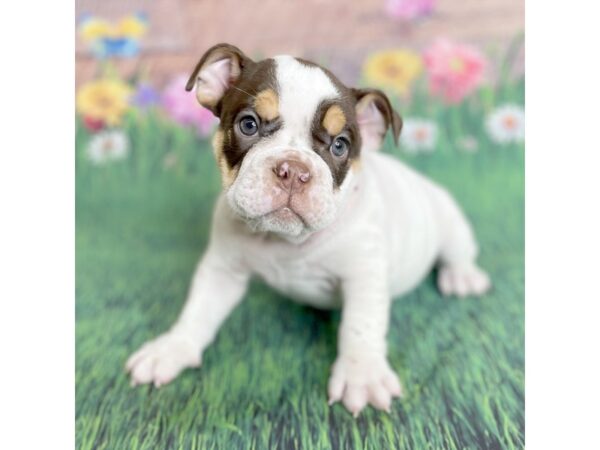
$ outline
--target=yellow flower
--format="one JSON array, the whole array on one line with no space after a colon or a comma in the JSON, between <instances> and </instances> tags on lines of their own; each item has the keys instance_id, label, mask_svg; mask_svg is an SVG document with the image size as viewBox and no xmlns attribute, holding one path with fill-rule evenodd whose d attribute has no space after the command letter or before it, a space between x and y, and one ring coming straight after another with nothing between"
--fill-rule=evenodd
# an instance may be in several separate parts
<instances>
[{"instance_id":1,"label":"yellow flower","mask_svg":"<svg viewBox=\"0 0 600 450\"><path fill-rule=\"evenodd\" d=\"M123 115L128 107L128 100L131 90L128 85L118 80L101 79L89 83L81 87L77 94L76 103L77 109L83 116L102 121L111 126L119 124Z\"/></svg>"},{"instance_id":2,"label":"yellow flower","mask_svg":"<svg viewBox=\"0 0 600 450\"><path fill-rule=\"evenodd\" d=\"M121 19L115 24L103 19L93 17L86 20L79 26L79 33L84 40L90 42L100 39L109 38L117 39L122 38L139 39L147 32L147 23L140 18L134 15L130 15Z\"/></svg>"},{"instance_id":3,"label":"yellow flower","mask_svg":"<svg viewBox=\"0 0 600 450\"><path fill-rule=\"evenodd\" d=\"M117 26L118 33L122 36L130 38L139 39L146 33L147 27L146 23L137 17L133 15L132 16L128 16L120 20Z\"/></svg>"},{"instance_id":4,"label":"yellow flower","mask_svg":"<svg viewBox=\"0 0 600 450\"><path fill-rule=\"evenodd\" d=\"M86 41L91 41L111 35L113 32L113 26L108 22L104 20L95 18L92 18L87 20L79 26L79 31L82 37Z\"/></svg>"},{"instance_id":5,"label":"yellow flower","mask_svg":"<svg viewBox=\"0 0 600 450\"><path fill-rule=\"evenodd\" d=\"M364 68L364 72L367 82L383 88L389 88L401 95L406 94L411 84L414 80L422 71L422 62L420 56L408 50L390 50L376 53L370 56L366 62Z\"/></svg>"}]
</instances>

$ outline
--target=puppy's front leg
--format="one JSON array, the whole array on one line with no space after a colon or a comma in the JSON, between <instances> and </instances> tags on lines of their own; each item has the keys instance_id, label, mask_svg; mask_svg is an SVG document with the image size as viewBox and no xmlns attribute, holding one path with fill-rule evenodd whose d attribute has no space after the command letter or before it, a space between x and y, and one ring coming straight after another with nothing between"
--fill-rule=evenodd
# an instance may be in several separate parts
<instances>
[{"instance_id":1,"label":"puppy's front leg","mask_svg":"<svg viewBox=\"0 0 600 450\"><path fill-rule=\"evenodd\" d=\"M200 365L202 352L214 338L221 324L242 298L249 278L249 273L236 265L221 258L218 250L209 250L197 267L186 303L178 319L169 331L146 343L127 360L126 369L131 375L132 385L150 383L158 387L171 381L186 367L196 367Z\"/></svg>"},{"instance_id":2,"label":"puppy's front leg","mask_svg":"<svg viewBox=\"0 0 600 450\"><path fill-rule=\"evenodd\" d=\"M401 395L402 391L398 377L390 367L387 360L387 344L386 339L391 301L385 275L385 268L375 265L353 278L343 282L344 302L338 340L338 356L333 366L328 388L330 404L341 399L348 410L356 417L368 402L378 409L389 411L392 398Z\"/></svg>"}]
</instances>

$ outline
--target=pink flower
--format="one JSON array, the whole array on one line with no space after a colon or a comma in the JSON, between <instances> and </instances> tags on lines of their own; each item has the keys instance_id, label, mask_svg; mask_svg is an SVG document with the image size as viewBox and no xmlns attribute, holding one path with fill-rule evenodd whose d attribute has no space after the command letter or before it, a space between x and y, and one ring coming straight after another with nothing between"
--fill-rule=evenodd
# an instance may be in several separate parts
<instances>
[{"instance_id":1,"label":"pink flower","mask_svg":"<svg viewBox=\"0 0 600 450\"><path fill-rule=\"evenodd\" d=\"M433 11L436 1L437 0L386 0L385 7L387 14L395 19L404 20L413 20L418 19L429 14Z\"/></svg>"},{"instance_id":2,"label":"pink flower","mask_svg":"<svg viewBox=\"0 0 600 450\"><path fill-rule=\"evenodd\" d=\"M192 126L196 128L199 136L205 137L210 135L218 121L211 111L201 106L198 102L194 92L189 92L184 89L188 78L186 75L177 75L165 88L162 95L162 104L169 117L176 122L184 126Z\"/></svg>"},{"instance_id":3,"label":"pink flower","mask_svg":"<svg viewBox=\"0 0 600 450\"><path fill-rule=\"evenodd\" d=\"M447 40L438 40L424 53L424 61L428 74L430 91L434 95L441 96L447 103L459 103L476 88L480 85L483 79L484 71L487 64L485 58L476 48L466 45L453 43Z\"/></svg>"}]
</instances>

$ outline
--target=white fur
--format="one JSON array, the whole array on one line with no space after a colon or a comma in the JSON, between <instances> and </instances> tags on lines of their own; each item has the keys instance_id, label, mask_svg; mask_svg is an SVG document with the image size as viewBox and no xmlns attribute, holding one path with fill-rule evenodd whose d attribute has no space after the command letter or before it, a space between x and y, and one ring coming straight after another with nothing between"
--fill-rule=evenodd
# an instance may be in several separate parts
<instances>
[{"instance_id":1,"label":"white fur","mask_svg":"<svg viewBox=\"0 0 600 450\"><path fill-rule=\"evenodd\" d=\"M402 395L400 382L388 363L386 339L391 299L413 289L438 261L441 265L439 283L442 293L462 296L483 293L491 286L487 275L476 266L477 246L469 224L452 198L446 191L390 156L363 149L360 171L350 172L339 190L333 192L331 175L326 165L310 148L308 129L318 102L330 95L337 95L333 86L319 69L306 67L288 57L277 57L277 75L281 94L280 107L286 126L273 137L257 144L245 158L236 182L217 202L209 246L196 271L185 307L171 330L134 353L126 364L134 383L153 383L159 386L171 380L184 368L198 366L203 351L213 339L223 321L242 298L250 275L258 275L272 287L295 300L322 308L343 307L338 344L338 356L333 367L328 389L331 402L341 400L356 416L367 403L388 411L392 397ZM310 167L315 189L303 202L303 221L284 215L268 215L280 194L268 179L273 161L287 151ZM309 94L301 86L310 86Z\"/></svg>"},{"instance_id":2,"label":"white fur","mask_svg":"<svg viewBox=\"0 0 600 450\"><path fill-rule=\"evenodd\" d=\"M276 65L276 78L278 82L279 104L279 112L284 121L285 125L282 131L284 141L294 148L298 147L304 151L312 152L312 139L310 133L311 124L318 106L324 100L339 97L340 94L327 75L320 68L304 65L294 58L289 56L278 56L274 58Z\"/></svg>"}]
</instances>

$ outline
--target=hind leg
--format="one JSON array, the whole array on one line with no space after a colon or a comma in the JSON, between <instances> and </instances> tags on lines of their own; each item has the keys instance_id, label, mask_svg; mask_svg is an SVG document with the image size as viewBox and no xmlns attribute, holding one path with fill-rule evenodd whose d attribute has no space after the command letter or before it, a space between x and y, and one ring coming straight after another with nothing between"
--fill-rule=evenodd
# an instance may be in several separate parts
<instances>
[{"instance_id":1,"label":"hind leg","mask_svg":"<svg viewBox=\"0 0 600 450\"><path fill-rule=\"evenodd\" d=\"M490 289L491 285L490 279L486 272L479 268L475 263L463 266L451 265L442 265L439 271L437 281L439 290L446 296L455 295L459 297L465 297L471 295L479 296L484 294Z\"/></svg>"},{"instance_id":2,"label":"hind leg","mask_svg":"<svg viewBox=\"0 0 600 450\"><path fill-rule=\"evenodd\" d=\"M476 260L478 252L478 247L471 227L466 218L455 202L449 195L445 195L443 199L442 215L441 215L443 235L439 261L439 269L437 281L438 287L442 294L446 296L454 295L460 297L472 295L479 296L490 290L491 284L488 274L477 265Z\"/></svg>"}]
</instances>

